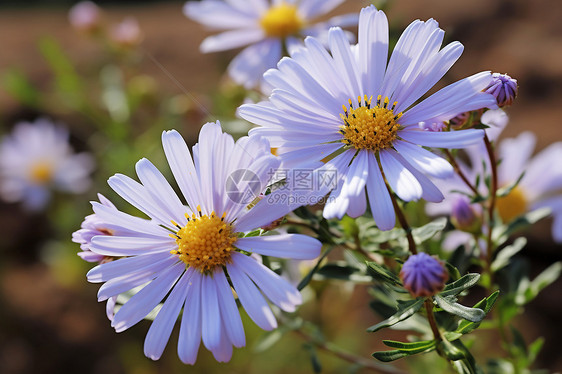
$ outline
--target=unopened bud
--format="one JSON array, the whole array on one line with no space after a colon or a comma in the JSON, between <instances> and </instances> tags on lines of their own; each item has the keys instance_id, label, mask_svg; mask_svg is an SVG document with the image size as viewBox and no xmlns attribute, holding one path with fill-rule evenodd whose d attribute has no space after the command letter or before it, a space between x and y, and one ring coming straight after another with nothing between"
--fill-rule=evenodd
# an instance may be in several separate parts
<instances>
[{"instance_id":1,"label":"unopened bud","mask_svg":"<svg viewBox=\"0 0 562 374\"><path fill-rule=\"evenodd\" d=\"M437 258L422 252L411 256L407 260L403 265L399 275L403 283L405 289L407 289L413 297L425 296L426 297L434 295L443 289L448 278L448 273L443 262Z\"/></svg>"},{"instance_id":2,"label":"unopened bud","mask_svg":"<svg viewBox=\"0 0 562 374\"><path fill-rule=\"evenodd\" d=\"M100 26L101 14L99 7L91 1L83 1L76 4L70 8L68 16L70 24L76 29L82 32L91 33L97 30Z\"/></svg>"},{"instance_id":3,"label":"unopened bud","mask_svg":"<svg viewBox=\"0 0 562 374\"><path fill-rule=\"evenodd\" d=\"M493 80L491 83L484 91L493 95L496 99L499 107L503 107L511 105L517 95L518 88L517 84L517 80L512 78L508 74L492 73Z\"/></svg>"},{"instance_id":4,"label":"unopened bud","mask_svg":"<svg viewBox=\"0 0 562 374\"><path fill-rule=\"evenodd\" d=\"M452 223L457 229L468 232L474 232L479 230L481 225L481 220L478 214L470 204L468 198L463 196L456 198L452 205L451 220Z\"/></svg>"}]
</instances>

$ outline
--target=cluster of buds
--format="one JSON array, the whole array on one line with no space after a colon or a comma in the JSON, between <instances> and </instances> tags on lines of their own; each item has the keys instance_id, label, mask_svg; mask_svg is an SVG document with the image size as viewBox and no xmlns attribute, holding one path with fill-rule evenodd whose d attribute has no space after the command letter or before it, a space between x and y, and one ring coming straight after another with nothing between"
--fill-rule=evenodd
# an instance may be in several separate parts
<instances>
[{"instance_id":1,"label":"cluster of buds","mask_svg":"<svg viewBox=\"0 0 562 374\"><path fill-rule=\"evenodd\" d=\"M99 7L94 3L90 1L83 1L74 5L70 10L68 15L70 24L78 31L89 35L98 35L103 34L104 29L102 19L102 13ZM121 22L112 26L108 35L109 41L116 47L125 49L135 47L139 45L143 38L143 33L136 19L128 17Z\"/></svg>"}]
</instances>

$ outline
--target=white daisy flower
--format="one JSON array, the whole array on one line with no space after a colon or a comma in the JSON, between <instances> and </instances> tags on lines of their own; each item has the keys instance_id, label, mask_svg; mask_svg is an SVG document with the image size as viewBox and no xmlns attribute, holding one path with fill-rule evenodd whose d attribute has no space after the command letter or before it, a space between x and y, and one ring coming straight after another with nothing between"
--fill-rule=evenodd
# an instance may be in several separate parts
<instances>
[{"instance_id":1,"label":"white daisy flower","mask_svg":"<svg viewBox=\"0 0 562 374\"><path fill-rule=\"evenodd\" d=\"M271 154L269 143L260 137L244 137L235 142L230 135L223 133L218 123L207 123L201 130L198 144L194 146L191 155L186 144L177 131L163 132L162 141L167 160L187 206L181 201L165 178L150 161L143 159L136 164L136 171L141 183L118 173L107 182L118 194L149 217L151 221L132 216L98 203L93 203L95 214L105 222L126 228L130 233L95 236L91 242L91 251L102 255L124 258L96 266L87 274L90 282L104 282L98 293L99 301L104 300L140 286L145 286L124 304L113 317L112 325L118 333L138 323L163 301L162 306L149 329L144 346L146 356L155 360L160 358L182 309L177 353L184 363L194 364L201 341L219 362L230 361L233 348L245 346L244 331L233 291L251 319L264 330L276 329L277 323L267 299L284 311L292 312L301 302L301 295L295 287L252 257L248 253L285 258L308 259L317 257L322 246L318 240L304 235L290 234L244 237L244 233L266 225L295 208L295 204L273 203L266 197L255 203L255 198L266 187L280 161ZM280 196L280 191L266 196Z\"/></svg>"},{"instance_id":2,"label":"white daisy flower","mask_svg":"<svg viewBox=\"0 0 562 374\"><path fill-rule=\"evenodd\" d=\"M257 86L266 70L275 66L282 56L284 47L290 51L301 43L304 36L311 35L323 38L330 26L348 27L357 25L357 15L347 15L334 17L324 22L313 23L313 20L329 12L346 0L203 0L199 2L190 1L185 4L184 11L186 16L212 29L225 31L217 35L207 37L199 47L203 53L222 51L247 46L228 66L228 73L234 81L248 88Z\"/></svg>"},{"instance_id":3,"label":"white daisy flower","mask_svg":"<svg viewBox=\"0 0 562 374\"><path fill-rule=\"evenodd\" d=\"M74 154L69 142L69 132L61 126L58 126L46 119L38 119L33 123L23 122L17 123L11 134L6 136L0 144L0 195L6 202L14 202L21 201L25 208L32 210L40 210L48 203L52 189L76 194L83 193L89 188L91 181L89 176L94 166L93 158L87 153Z\"/></svg>"},{"instance_id":4,"label":"white daisy flower","mask_svg":"<svg viewBox=\"0 0 562 374\"><path fill-rule=\"evenodd\" d=\"M333 198L324 208L325 218L341 217L347 213L354 218L364 213L367 205L365 187L368 194L373 216L379 227L385 231L395 226L395 215L393 205L383 178L404 202L423 198L429 201L442 201L443 195L426 176L446 177L454 173L450 163L419 146L453 148L463 147L481 141L483 130L469 130L450 132L425 131L419 128L419 122L445 121L459 113L486 107L497 107L494 96L482 91L492 80L490 72L483 72L461 80L442 89L416 104L441 78L461 55L464 46L455 41L440 49L444 33L433 19L424 22L417 20L408 26L398 41L388 63L388 23L384 13L371 5L360 12L358 44L350 46L341 28L332 28L329 33L330 54L317 39L310 37L305 40L305 46L279 62L277 69L269 70L263 77L275 89L267 102L243 105L238 109L241 117L260 126L250 132L267 137L273 147L277 147L287 168L324 159L337 168L343 182L331 193Z\"/></svg>"}]
</instances>

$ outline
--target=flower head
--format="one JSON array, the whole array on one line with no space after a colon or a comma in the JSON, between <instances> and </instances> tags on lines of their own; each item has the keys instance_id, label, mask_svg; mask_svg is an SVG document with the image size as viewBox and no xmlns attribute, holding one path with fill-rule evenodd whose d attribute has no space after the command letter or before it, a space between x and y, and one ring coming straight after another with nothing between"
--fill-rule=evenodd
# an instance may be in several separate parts
<instances>
[{"instance_id":1,"label":"flower head","mask_svg":"<svg viewBox=\"0 0 562 374\"><path fill-rule=\"evenodd\" d=\"M194 146L191 155L181 135L175 131L163 132L162 140L166 157L187 206L177 195L161 173L146 159L140 160L135 167L141 183L120 174L111 177L108 183L119 195L148 216L150 220L134 217L108 206L93 202L94 213L106 223L123 227L128 232L94 236L89 249L101 255L123 258L94 267L87 275L90 282L106 282L99 290L98 296L101 301L142 285L142 289L126 302L113 317L112 326L119 332L136 324L159 304L164 302L146 336L144 351L149 358L158 359L163 352L179 314L183 310L180 324L178 354L183 362L193 364L196 360L201 340L219 362L230 361L233 347L245 346L244 331L233 291L251 319L263 329L270 330L278 326L266 298L283 310L293 312L302 299L298 290L274 272L253 258L248 253L299 259L309 259L317 257L322 243L305 235L289 234L244 237L244 233L266 225L295 208L296 204L278 203L279 192L272 192L276 199L263 198L250 208L248 202L263 192L280 161L271 153L269 143L260 137L244 137L235 142L231 136L222 132L219 124L209 123L202 127L198 144Z\"/></svg>"},{"instance_id":2,"label":"flower head","mask_svg":"<svg viewBox=\"0 0 562 374\"><path fill-rule=\"evenodd\" d=\"M422 252L414 255L411 255L403 265L399 275L405 287L413 297L418 297L423 296L427 297L435 294L442 290L448 278L448 273L442 261L434 257Z\"/></svg>"},{"instance_id":3,"label":"flower head","mask_svg":"<svg viewBox=\"0 0 562 374\"><path fill-rule=\"evenodd\" d=\"M228 68L228 72L234 81L249 88L255 87L260 81L264 72L270 68L274 67L281 57L284 46L290 51L300 44L300 40L307 35L323 36L331 26L353 26L357 24L357 17L353 15L335 17L327 21L314 24L313 20L329 12L345 0L337 0L322 2L315 0L257 0L253 1L241 0L220 1L212 0L204 0L199 2L187 2L184 8L184 13L190 18L211 28L225 30L220 34L206 38L201 45L201 51L205 53L227 50L247 46L231 63Z\"/></svg>"},{"instance_id":4,"label":"flower head","mask_svg":"<svg viewBox=\"0 0 562 374\"><path fill-rule=\"evenodd\" d=\"M94 3L90 1L81 1L76 4L70 8L68 16L70 24L76 29L83 32L92 32L96 30L100 25L100 21L101 17L99 7Z\"/></svg>"},{"instance_id":5,"label":"flower head","mask_svg":"<svg viewBox=\"0 0 562 374\"><path fill-rule=\"evenodd\" d=\"M11 134L5 137L0 144L0 195L5 201L12 202L21 201L26 208L33 210L40 210L47 204L52 189L73 193L83 193L90 187L90 181L89 175L94 166L92 157L87 153L74 154L68 140L69 135L67 130L50 122L46 119L38 119L33 123L23 122L17 123Z\"/></svg>"},{"instance_id":6,"label":"flower head","mask_svg":"<svg viewBox=\"0 0 562 374\"><path fill-rule=\"evenodd\" d=\"M498 197L496 203L497 212L499 217L504 223L508 223L526 213L536 209L547 207L551 209L554 220L552 228L552 234L555 241L562 242L562 166L558 163L552 161L562 159L562 141L552 144L534 156L533 152L535 147L536 137L532 132L525 132L514 138L509 138L499 141L497 145L500 162L497 168L499 188L505 188L512 187L507 194ZM451 214L457 200L472 192L458 176L454 175L451 178L433 181L444 191L445 198L441 204L427 204L426 209L430 215ZM490 169L488 156L482 145L475 145L465 149L470 161L470 166L460 161L459 166L469 181L484 180ZM503 112L495 111L489 111L490 115L482 118L491 127L486 130L493 139L497 138L507 122L507 118ZM470 240L469 236L455 233L456 240L451 239L451 248L464 241ZM481 183L476 187L482 196L487 196L488 192L485 183ZM479 207L473 203L472 208ZM517 186L513 187L518 180Z\"/></svg>"},{"instance_id":7,"label":"flower head","mask_svg":"<svg viewBox=\"0 0 562 374\"><path fill-rule=\"evenodd\" d=\"M110 36L112 41L117 45L125 48L137 46L141 42L143 38L143 34L141 30L137 20L131 17L127 17L121 22L116 25L111 29Z\"/></svg>"},{"instance_id":8,"label":"flower head","mask_svg":"<svg viewBox=\"0 0 562 374\"><path fill-rule=\"evenodd\" d=\"M429 201L442 201L443 195L426 176L446 177L453 173L452 165L420 146L458 148L479 142L483 136L483 130L447 131L425 131L419 128L419 122L443 122L459 113L486 107L496 107L494 96L481 91L493 80L489 72L479 73L448 86L416 104L429 89L434 86L460 56L463 48L459 42L454 42L440 49L444 34L435 21L414 21L401 36L388 62L388 25L385 13L372 6L362 9L360 16L358 45L350 46L341 28L332 28L329 33L330 54L318 39L310 37L305 40L305 47L280 61L277 69L269 70L263 77L274 88L268 102L242 105L238 111L241 117L260 126L250 131L268 138L272 146L277 148L285 167L296 167L305 163L324 161L337 169L340 182L338 187L332 191L331 200L324 208L325 218L341 217L346 213L353 217L363 214L367 206L366 189L374 218L380 229L390 230L395 224L394 209L385 180L400 198L407 201L423 198Z\"/></svg>"},{"instance_id":9,"label":"flower head","mask_svg":"<svg viewBox=\"0 0 562 374\"><path fill-rule=\"evenodd\" d=\"M517 94L518 89L517 80L512 78L508 74L492 73L493 81L486 87L485 91L493 95L496 99L499 107L510 106L513 102Z\"/></svg>"}]
</instances>

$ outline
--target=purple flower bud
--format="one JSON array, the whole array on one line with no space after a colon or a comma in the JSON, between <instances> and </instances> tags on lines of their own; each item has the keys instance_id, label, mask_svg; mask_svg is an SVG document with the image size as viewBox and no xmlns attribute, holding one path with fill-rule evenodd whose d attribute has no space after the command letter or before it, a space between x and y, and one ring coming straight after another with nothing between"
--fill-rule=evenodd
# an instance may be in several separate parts
<instances>
[{"instance_id":1,"label":"purple flower bud","mask_svg":"<svg viewBox=\"0 0 562 374\"><path fill-rule=\"evenodd\" d=\"M92 32L96 30L99 26L100 22L100 11L97 5L90 1L82 1L73 6L69 11L69 21L73 27L80 31L87 32Z\"/></svg>"},{"instance_id":2,"label":"purple flower bud","mask_svg":"<svg viewBox=\"0 0 562 374\"><path fill-rule=\"evenodd\" d=\"M400 278L402 279L404 286L410 293L414 297L426 296L431 296L442 290L448 278L448 273L442 261L434 257L422 252L415 255L410 256L406 262L404 263L400 272Z\"/></svg>"},{"instance_id":3,"label":"purple flower bud","mask_svg":"<svg viewBox=\"0 0 562 374\"><path fill-rule=\"evenodd\" d=\"M463 231L470 232L474 232L475 230L479 230L481 224L481 220L479 216L473 208L470 203L467 197L463 196L459 196L454 200L452 204L451 221L456 228Z\"/></svg>"},{"instance_id":4,"label":"purple flower bud","mask_svg":"<svg viewBox=\"0 0 562 374\"><path fill-rule=\"evenodd\" d=\"M110 37L115 44L121 47L128 48L137 46L141 42L143 38L143 34L141 30L137 20L131 17L126 17L123 21L116 25L111 29Z\"/></svg>"},{"instance_id":5,"label":"purple flower bud","mask_svg":"<svg viewBox=\"0 0 562 374\"><path fill-rule=\"evenodd\" d=\"M518 88L517 84L517 80L512 78L508 74L492 73L493 80L491 83L484 91L493 95L496 99L499 107L510 106L513 102L513 101L517 95Z\"/></svg>"}]
</instances>

